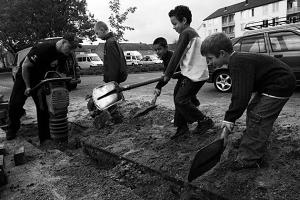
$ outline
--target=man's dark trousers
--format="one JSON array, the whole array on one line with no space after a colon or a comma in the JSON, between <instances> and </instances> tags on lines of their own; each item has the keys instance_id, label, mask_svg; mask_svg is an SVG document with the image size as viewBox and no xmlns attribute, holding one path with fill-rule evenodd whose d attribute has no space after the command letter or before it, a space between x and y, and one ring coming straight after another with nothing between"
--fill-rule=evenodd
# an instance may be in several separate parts
<instances>
[{"instance_id":1,"label":"man's dark trousers","mask_svg":"<svg viewBox=\"0 0 300 200\"><path fill-rule=\"evenodd\" d=\"M16 135L16 134L20 127L20 118L22 117L23 111L23 107L28 96L24 95L24 94L26 87L22 77L21 73L18 72L16 78L10 98L9 105L8 116L9 114L7 135L12 135L12 136ZM37 94L36 92L32 94L32 97L35 103L36 107L38 125L39 135L40 142L42 142L46 140L46 139L50 139L49 122L49 116L48 109L45 102L45 96L38 98L38 92ZM41 100L43 101L41 104Z\"/></svg>"},{"instance_id":2,"label":"man's dark trousers","mask_svg":"<svg viewBox=\"0 0 300 200\"><path fill-rule=\"evenodd\" d=\"M204 81L194 82L189 79L188 78L183 76L182 78L178 79L177 83L174 89L174 95L175 111L174 124L176 127L180 127L187 126L187 123L193 123L193 122L202 120L205 116L196 106L192 99L196 96L199 91L206 81Z\"/></svg>"}]
</instances>

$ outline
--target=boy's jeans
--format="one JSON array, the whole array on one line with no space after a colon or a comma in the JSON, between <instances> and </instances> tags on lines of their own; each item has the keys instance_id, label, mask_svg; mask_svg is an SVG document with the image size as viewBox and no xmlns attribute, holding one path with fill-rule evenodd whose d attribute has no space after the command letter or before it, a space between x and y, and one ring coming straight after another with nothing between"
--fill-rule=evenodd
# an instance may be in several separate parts
<instances>
[{"instance_id":1,"label":"boy's jeans","mask_svg":"<svg viewBox=\"0 0 300 200\"><path fill-rule=\"evenodd\" d=\"M267 146L266 144L269 136L272 131L272 128L274 123L286 102L289 100L287 99L279 99L266 96L260 94L256 94L250 102L247 109L246 124L246 130L242 138L237 159L246 161L247 163L256 162L262 158Z\"/></svg>"},{"instance_id":2,"label":"boy's jeans","mask_svg":"<svg viewBox=\"0 0 300 200\"><path fill-rule=\"evenodd\" d=\"M207 81L204 81L194 82L189 79L185 77L178 79L178 81L174 89L174 97L175 109L174 124L176 127L180 127L187 126L187 123L192 123L199 120L202 120L205 116L201 111L197 109L197 105L195 105L195 99L198 92L204 84Z\"/></svg>"}]
</instances>

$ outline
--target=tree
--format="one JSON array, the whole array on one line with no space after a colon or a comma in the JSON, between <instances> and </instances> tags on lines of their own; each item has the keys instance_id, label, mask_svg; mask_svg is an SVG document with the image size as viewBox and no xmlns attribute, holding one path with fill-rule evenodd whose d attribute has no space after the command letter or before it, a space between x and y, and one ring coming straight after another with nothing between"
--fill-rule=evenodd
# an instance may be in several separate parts
<instances>
[{"instance_id":1,"label":"tree","mask_svg":"<svg viewBox=\"0 0 300 200\"><path fill-rule=\"evenodd\" d=\"M129 41L123 37L126 30L134 30L134 28L128 26L124 26L123 23L127 20L127 16L129 13L133 13L136 11L137 7L128 7L124 13L120 13L120 4L119 0L110 0L109 3L109 8L110 8L112 12L109 18L109 22L111 26L114 30L117 38L119 41Z\"/></svg>"},{"instance_id":2,"label":"tree","mask_svg":"<svg viewBox=\"0 0 300 200\"><path fill-rule=\"evenodd\" d=\"M88 37L93 40L95 40L93 29L95 22L96 22L93 15L87 13L86 8L87 5L86 0L0 0L1 7L0 8L0 28L2 33L0 39L6 48L14 52L22 49L28 46L32 46L37 41L42 38L62 36L65 32L73 32L83 37Z\"/></svg>"}]
</instances>

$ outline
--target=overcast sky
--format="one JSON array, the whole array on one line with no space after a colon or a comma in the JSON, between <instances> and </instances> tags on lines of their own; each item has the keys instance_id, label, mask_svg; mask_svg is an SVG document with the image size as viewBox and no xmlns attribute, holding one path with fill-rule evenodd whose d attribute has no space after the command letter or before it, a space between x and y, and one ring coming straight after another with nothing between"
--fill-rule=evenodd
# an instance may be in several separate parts
<instances>
[{"instance_id":1,"label":"overcast sky","mask_svg":"<svg viewBox=\"0 0 300 200\"><path fill-rule=\"evenodd\" d=\"M178 39L178 35L173 29L168 16L168 12L176 6L179 5L184 5L189 7L192 13L192 21L191 26L196 29L198 28L204 19L218 9L224 7L244 1L242 0L120 0L121 10L122 14L126 8L136 6L137 10L133 13L128 13L128 18L124 25L126 25L134 28L136 30L130 31L126 31L124 37L130 41L127 42L138 42L149 43L151 44L156 37L164 37L171 43ZM88 11L95 15L95 19L103 21L109 25L108 20L111 12L108 5L109 0L87 0L87 7Z\"/></svg>"}]
</instances>

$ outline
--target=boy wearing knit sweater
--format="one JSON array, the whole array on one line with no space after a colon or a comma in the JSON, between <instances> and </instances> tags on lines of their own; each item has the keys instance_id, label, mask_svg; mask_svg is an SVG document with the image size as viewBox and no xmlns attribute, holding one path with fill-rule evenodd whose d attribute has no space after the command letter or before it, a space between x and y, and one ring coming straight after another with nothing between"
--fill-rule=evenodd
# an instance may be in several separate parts
<instances>
[{"instance_id":1,"label":"boy wearing knit sweater","mask_svg":"<svg viewBox=\"0 0 300 200\"><path fill-rule=\"evenodd\" d=\"M237 157L232 166L232 170L237 170L245 168L254 168L259 167L262 162L263 155L266 149L266 143L271 132L274 123L282 109L294 91L296 82L295 77L289 66L278 59L263 54L245 53L234 52L231 41L224 33L215 33L204 40L201 47L201 54L206 56L209 65L220 66L227 64L232 78L232 93L231 102L229 108L226 112L222 127L228 130L222 137L227 141L228 135L233 129L235 121L242 116L243 112L247 109L246 118L246 128L240 144ZM251 98L253 91L256 94Z\"/></svg>"},{"instance_id":2,"label":"boy wearing knit sweater","mask_svg":"<svg viewBox=\"0 0 300 200\"><path fill-rule=\"evenodd\" d=\"M212 120L204 115L196 106L192 101L192 100L209 77L208 70L205 58L200 54L201 41L199 36L195 30L189 26L193 17L188 7L180 5L171 10L169 13L170 20L176 32L180 34L176 49L165 71L164 77L164 81L168 82L176 70L177 65L179 65L182 77L177 83L174 90L174 97L175 109L174 124L177 128L176 134L170 138L174 139L178 137L189 133L188 123L198 122L197 127L191 132L194 133L203 134L209 129L213 127L214 124Z\"/></svg>"}]
</instances>

